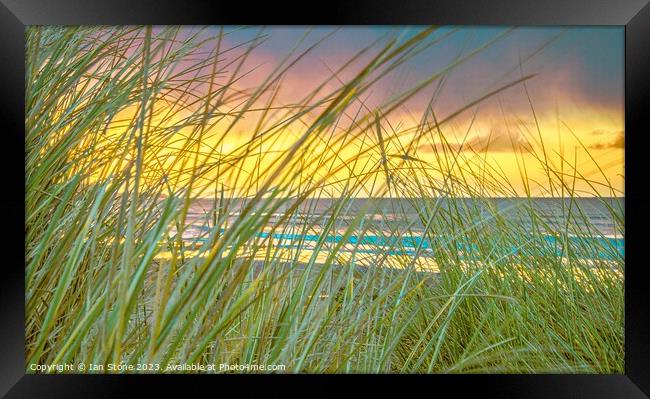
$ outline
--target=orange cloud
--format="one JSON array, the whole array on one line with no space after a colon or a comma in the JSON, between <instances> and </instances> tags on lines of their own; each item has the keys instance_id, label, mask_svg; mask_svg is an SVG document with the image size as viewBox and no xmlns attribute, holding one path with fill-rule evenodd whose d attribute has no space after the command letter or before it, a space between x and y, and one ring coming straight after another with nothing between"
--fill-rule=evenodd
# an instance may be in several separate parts
<instances>
[{"instance_id":1,"label":"orange cloud","mask_svg":"<svg viewBox=\"0 0 650 399\"><path fill-rule=\"evenodd\" d=\"M613 132L616 136L616 138L610 141L600 142L590 145L589 148L594 149L601 149L620 148L624 148L624 131ZM599 135L608 134L612 134L612 132L597 130L599 131L593 131L592 134Z\"/></svg>"},{"instance_id":2,"label":"orange cloud","mask_svg":"<svg viewBox=\"0 0 650 399\"><path fill-rule=\"evenodd\" d=\"M455 151L490 152L502 153L503 152L513 152L521 150L528 152L531 151L532 145L517 131L509 131L501 127L493 127L488 134L480 135L474 137L464 143L449 143L447 147ZM418 147L418 151L425 152L433 152L435 146L435 150L440 151L444 145L440 142L435 144L423 144Z\"/></svg>"}]
</instances>

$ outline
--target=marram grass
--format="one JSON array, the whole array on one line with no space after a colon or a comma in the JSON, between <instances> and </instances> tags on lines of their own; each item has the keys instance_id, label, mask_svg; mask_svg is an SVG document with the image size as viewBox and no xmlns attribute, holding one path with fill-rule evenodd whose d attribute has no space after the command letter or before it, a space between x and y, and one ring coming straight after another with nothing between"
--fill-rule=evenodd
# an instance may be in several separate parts
<instances>
[{"instance_id":1,"label":"marram grass","mask_svg":"<svg viewBox=\"0 0 650 399\"><path fill-rule=\"evenodd\" d=\"M84 364L102 365L105 369L86 372L110 372L109 365L154 365L145 372L193 372L177 365L253 364L285 366L272 372L354 373L621 373L624 365L624 257L605 241L574 239L599 234L581 208L575 188L576 180L595 185L593 176L582 176L568 159L532 149L549 180L530 182L523 170L521 177L527 190L515 207L528 223L508 218L484 196L517 197L518 193L500 171L483 162L481 154L455 150L450 144L437 147L430 161L387 152L406 133L387 124L385 116L480 51L480 47L377 107L366 106L362 99L383 76L435 42L432 27L406 40L394 40L362 50L350 63L364 62L352 75L333 70L320 87L295 104L279 104L275 96L284 76L309 49L288 53L263 81L243 92L237 83L246 73L246 61L264 39L263 31L251 41L227 49L224 30L135 27L30 27L26 34L26 324L26 365ZM499 83L443 121L429 109L412 132L417 139L446 143L445 126L455 116L532 77L524 77ZM564 225L550 224L537 207L533 186L541 195L562 193ZM407 249L399 239L375 251L363 251L363 236L408 237L425 236ZM201 235L187 234L196 198L211 198ZM369 200L360 209L352 207L356 197L369 188L375 197L399 198L386 207ZM595 194L620 231L624 231L622 207ZM224 144L244 122L251 139L224 150ZM284 139L287 129L298 133L281 153L270 153L268 144ZM294 247L284 245L272 235L314 236ZM389 221L406 215L406 205L416 210L416 220L400 225ZM328 199L327 212L316 211L316 199ZM143 372L121 368L113 372Z\"/></svg>"}]
</instances>

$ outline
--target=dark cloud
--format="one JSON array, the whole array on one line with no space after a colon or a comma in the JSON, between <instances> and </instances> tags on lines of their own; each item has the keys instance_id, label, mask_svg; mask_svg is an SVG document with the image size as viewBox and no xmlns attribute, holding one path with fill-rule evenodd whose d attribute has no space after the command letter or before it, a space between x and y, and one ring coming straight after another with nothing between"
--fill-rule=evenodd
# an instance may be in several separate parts
<instances>
[{"instance_id":1,"label":"dark cloud","mask_svg":"<svg viewBox=\"0 0 650 399\"><path fill-rule=\"evenodd\" d=\"M464 143L449 143L447 147L455 151L490 152L501 153L519 151L521 150L526 151L531 151L531 145L518 131L512 132L499 128L493 128L490 133L473 137ZM418 147L418 151L422 152L429 153L434 151L434 146L437 151L441 151L444 145L440 142L435 144L423 144Z\"/></svg>"},{"instance_id":2,"label":"dark cloud","mask_svg":"<svg viewBox=\"0 0 650 399\"><path fill-rule=\"evenodd\" d=\"M619 131L617 132L613 132L597 133L600 134L606 134L610 135L615 134L617 137L612 140L600 142L590 145L589 148L598 150L601 149L624 148L624 131ZM594 134L595 131L591 133ZM599 132L601 131L596 131Z\"/></svg>"}]
</instances>

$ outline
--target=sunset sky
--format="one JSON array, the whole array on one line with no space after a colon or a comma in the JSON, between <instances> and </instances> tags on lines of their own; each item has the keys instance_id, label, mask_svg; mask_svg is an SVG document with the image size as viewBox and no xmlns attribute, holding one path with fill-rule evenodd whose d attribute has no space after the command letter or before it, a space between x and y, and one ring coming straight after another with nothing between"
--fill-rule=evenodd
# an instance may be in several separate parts
<instances>
[{"instance_id":1,"label":"sunset sky","mask_svg":"<svg viewBox=\"0 0 650 399\"><path fill-rule=\"evenodd\" d=\"M442 128L451 148L480 155L487 162L501 169L515 185L519 185L522 164L531 179L543 179L543 174L538 161L528 153L527 148L543 148L556 169L561 169L562 158L578 165L578 171L587 178L614 186L617 196L624 196L624 92L624 30L618 27L556 27L522 28L492 27L440 27L425 41L430 45L379 80L360 96L355 108L345 110L351 125L355 109L362 113L383 104L460 59L462 63L441 79L437 79L388 115L385 120L396 130L407 132L418 126L430 102L438 120L442 120L489 92L525 76L535 74L525 84L515 85L453 117ZM365 48L370 48L346 67L319 92L325 94L339 88L342 82L350 79L377 54L388 40L406 41L425 27L233 27L223 27L222 49L228 48L221 62L237 59L254 39L261 43L250 53L233 87L246 92L259 85L293 49L291 60L307 49L311 49L296 61L283 77L274 99L274 106L288 107L300 101ZM433 138L423 138L412 148L407 145L413 134L405 133L405 142L387 142L387 153L408 153L424 161L430 160L439 143ZM258 120L254 114L239 123L220 144L225 152L250 141ZM282 153L303 133L296 123L284 129L281 139L264 144L264 151ZM208 37L222 28L212 27L203 33ZM234 62L221 79L227 80L235 67ZM206 52L216 45L214 41L207 41ZM578 184L578 188L587 192L592 188ZM267 117L269 123L275 119L272 111ZM340 130L344 131L348 128L342 120ZM206 141L217 140L207 134ZM532 195L545 195L541 190ZM308 125L310 115L303 119ZM194 90L206 90L204 85Z\"/></svg>"}]
</instances>

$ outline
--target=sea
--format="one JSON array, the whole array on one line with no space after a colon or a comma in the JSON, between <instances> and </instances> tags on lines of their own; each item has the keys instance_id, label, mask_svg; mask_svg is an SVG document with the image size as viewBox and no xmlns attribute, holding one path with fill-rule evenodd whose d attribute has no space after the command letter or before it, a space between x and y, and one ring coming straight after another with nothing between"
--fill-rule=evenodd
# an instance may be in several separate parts
<instances>
[{"instance_id":1,"label":"sea","mask_svg":"<svg viewBox=\"0 0 650 399\"><path fill-rule=\"evenodd\" d=\"M222 220L220 232L244 222L249 215L262 214L268 218L266 225L258 229L255 237L261 241L272 241L276 247L296 248L302 251L326 251L336 246L337 251L372 254L433 256L441 241L453 239L458 243L458 251L466 255L479 248L471 240L463 236L463 231L498 232L498 226L515 226L522 243L526 242L527 232L541 231L549 247L555 248L558 256L564 255L569 246L587 242L597 250L579 256L602 259L623 258L625 249L624 230L624 198L602 198L552 198L439 198L435 199L403 198L352 198L341 202L336 199L320 198L303 199L297 206L295 199L271 200L266 205L250 206L252 198L208 199L204 198L195 200L189 209L186 227L183 232L183 240L194 243L206 242L215 230L215 220ZM512 244L513 253L520 249L518 244ZM351 223L357 223L352 231L348 228ZM322 234L323 229L327 229L327 234Z\"/></svg>"}]
</instances>

